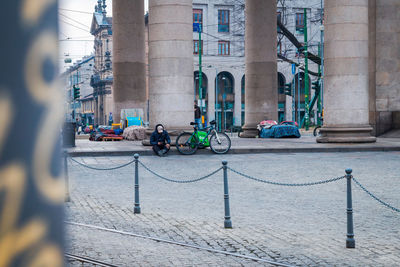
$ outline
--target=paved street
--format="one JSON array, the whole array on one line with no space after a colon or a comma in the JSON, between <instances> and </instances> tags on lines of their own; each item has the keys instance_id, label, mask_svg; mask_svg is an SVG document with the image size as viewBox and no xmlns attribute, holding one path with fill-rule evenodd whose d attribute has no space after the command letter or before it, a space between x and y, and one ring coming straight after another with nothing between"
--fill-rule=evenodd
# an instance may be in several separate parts
<instances>
[{"instance_id":1,"label":"paved street","mask_svg":"<svg viewBox=\"0 0 400 267\"><path fill-rule=\"evenodd\" d=\"M346 229L346 183L344 179L328 184L303 187L286 187L269 185L249 180L229 172L230 201L233 229L223 229L224 216L222 171L207 179L191 184L178 184L161 180L140 167L140 197L142 214L133 215L133 165L113 171L98 171L87 169L70 162L69 169L72 202L66 204L67 221L82 223L211 248L298 266L398 266L400 262L400 214L387 209L363 192L353 182L353 200L356 249L345 249ZM400 152L364 152L360 153L329 153L265 154L172 156L161 158L150 156L141 158L142 162L158 173L173 179L190 179L199 177L220 167L223 159L228 160L228 166L259 178L288 183L310 182L342 176L346 168L353 168L355 177L368 189L395 207L400 207ZM234 266L269 265L265 263L166 243L67 224L68 252L101 260L121 266L180 266L185 265ZM83 157L76 160L95 167L111 167L130 161L131 157Z\"/></svg>"}]
</instances>

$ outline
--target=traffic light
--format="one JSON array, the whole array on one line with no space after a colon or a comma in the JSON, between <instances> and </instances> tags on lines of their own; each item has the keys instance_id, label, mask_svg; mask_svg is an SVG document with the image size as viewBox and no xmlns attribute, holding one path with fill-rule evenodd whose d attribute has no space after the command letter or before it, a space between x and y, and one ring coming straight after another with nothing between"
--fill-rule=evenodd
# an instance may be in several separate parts
<instances>
[{"instance_id":1,"label":"traffic light","mask_svg":"<svg viewBox=\"0 0 400 267\"><path fill-rule=\"evenodd\" d=\"M292 92L291 83L286 83L284 89L284 94L290 96L292 95Z\"/></svg>"},{"instance_id":2,"label":"traffic light","mask_svg":"<svg viewBox=\"0 0 400 267\"><path fill-rule=\"evenodd\" d=\"M320 86L319 84L319 80L315 80L317 81L312 82L312 89L314 90L318 90Z\"/></svg>"},{"instance_id":3,"label":"traffic light","mask_svg":"<svg viewBox=\"0 0 400 267\"><path fill-rule=\"evenodd\" d=\"M80 98L80 88L75 86L74 84L73 86L73 92L74 100L75 100Z\"/></svg>"}]
</instances>

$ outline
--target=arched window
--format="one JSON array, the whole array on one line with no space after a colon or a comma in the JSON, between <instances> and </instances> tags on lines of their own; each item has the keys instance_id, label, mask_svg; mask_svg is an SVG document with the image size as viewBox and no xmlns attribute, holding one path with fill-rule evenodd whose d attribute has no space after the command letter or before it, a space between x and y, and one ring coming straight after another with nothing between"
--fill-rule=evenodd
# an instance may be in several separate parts
<instances>
[{"instance_id":1,"label":"arched window","mask_svg":"<svg viewBox=\"0 0 400 267\"><path fill-rule=\"evenodd\" d=\"M234 123L234 79L231 73L227 72L222 72L217 75L216 92L217 97L216 98L216 117L218 130L224 131L229 130L233 127Z\"/></svg>"}]
</instances>

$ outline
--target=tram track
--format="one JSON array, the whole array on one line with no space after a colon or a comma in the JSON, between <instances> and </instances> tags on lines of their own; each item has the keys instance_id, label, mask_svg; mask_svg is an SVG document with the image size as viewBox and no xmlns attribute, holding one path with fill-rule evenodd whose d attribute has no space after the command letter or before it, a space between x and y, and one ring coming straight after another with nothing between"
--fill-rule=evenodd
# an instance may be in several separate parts
<instances>
[{"instance_id":1,"label":"tram track","mask_svg":"<svg viewBox=\"0 0 400 267\"><path fill-rule=\"evenodd\" d=\"M81 263L83 263L90 264L94 266L105 267L118 267L117 265L113 265L99 260L90 258L88 257L80 256L69 253L66 253L64 254L67 259L71 261L77 261Z\"/></svg>"},{"instance_id":2,"label":"tram track","mask_svg":"<svg viewBox=\"0 0 400 267\"><path fill-rule=\"evenodd\" d=\"M222 254L239 258L246 259L258 262L267 263L275 266L292 267L294 266L275 261L254 257L226 251L205 247L195 245L166 239L138 234L130 232L122 231L93 225L67 221L65 223L70 225L88 228L108 232L114 233L126 236L128 236L156 241L161 243L165 243L179 246L191 248L218 254ZM112 265L106 265L109 266L114 266Z\"/></svg>"}]
</instances>

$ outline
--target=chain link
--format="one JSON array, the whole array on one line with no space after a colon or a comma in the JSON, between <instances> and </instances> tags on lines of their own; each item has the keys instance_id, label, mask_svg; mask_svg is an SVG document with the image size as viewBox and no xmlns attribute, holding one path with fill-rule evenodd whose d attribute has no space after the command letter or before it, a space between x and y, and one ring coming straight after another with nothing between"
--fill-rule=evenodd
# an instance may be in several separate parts
<instances>
[{"instance_id":1,"label":"chain link","mask_svg":"<svg viewBox=\"0 0 400 267\"><path fill-rule=\"evenodd\" d=\"M139 160L139 164L149 172L156 176L157 177L170 182L179 183L191 183L200 181L210 177L218 172L223 168L221 167L214 171L206 175L199 178L194 179L182 180L177 180L168 178L161 175L153 171L145 165L140 161Z\"/></svg>"},{"instance_id":2,"label":"chain link","mask_svg":"<svg viewBox=\"0 0 400 267\"><path fill-rule=\"evenodd\" d=\"M129 162L119 166L107 168L98 168L87 165L76 160L72 158L68 158L72 161L82 166L90 169L104 171L109 170L113 170L125 167L135 162L135 159Z\"/></svg>"},{"instance_id":3,"label":"chain link","mask_svg":"<svg viewBox=\"0 0 400 267\"><path fill-rule=\"evenodd\" d=\"M337 181L342 179L346 177L347 176L343 176L335 178L319 181L315 182L301 183L283 183L265 180L250 176L235 170L229 167L228 168L228 169L235 173L248 179L254 180L255 181L273 185L286 186L293 186L291 187L300 186L309 186L323 184Z\"/></svg>"},{"instance_id":4,"label":"chain link","mask_svg":"<svg viewBox=\"0 0 400 267\"><path fill-rule=\"evenodd\" d=\"M400 213L400 209L394 207L387 203L386 203L374 195L370 192L362 185L353 177L352 176L353 181L364 191L371 197L380 203L388 208L389 208L394 211Z\"/></svg>"}]
</instances>

